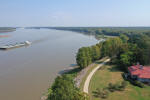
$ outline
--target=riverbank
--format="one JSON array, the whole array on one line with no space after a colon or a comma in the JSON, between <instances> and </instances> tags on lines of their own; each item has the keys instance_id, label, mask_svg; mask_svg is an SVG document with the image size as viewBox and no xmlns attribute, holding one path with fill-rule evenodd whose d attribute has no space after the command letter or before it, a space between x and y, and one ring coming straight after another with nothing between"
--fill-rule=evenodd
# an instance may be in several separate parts
<instances>
[{"instance_id":1,"label":"riverbank","mask_svg":"<svg viewBox=\"0 0 150 100\"><path fill-rule=\"evenodd\" d=\"M58 77L60 76L67 75L70 77L71 77L72 81L73 80L76 78L77 74L81 72L82 71L79 66L75 66L73 67L69 68L71 67L65 69L62 71L60 71ZM48 100L48 98L49 94L50 96L49 91L51 88L49 88L47 92L42 95L44 96L41 96L41 100ZM77 82L74 83L77 84Z\"/></svg>"},{"instance_id":2,"label":"riverbank","mask_svg":"<svg viewBox=\"0 0 150 100\"><path fill-rule=\"evenodd\" d=\"M108 59L107 57L104 58L99 60L94 63L91 64L87 67L83 69L79 69L81 68L78 66L77 66L70 68L66 69L62 71L64 73L60 73L60 76L65 75L69 75L74 81L74 85L82 91L83 91L83 85L85 81L85 80L89 74L90 72L91 74L91 71L97 67L98 67L98 65ZM41 98L41 100L47 100L48 98L48 94L49 96L48 90L47 93L44 94Z\"/></svg>"},{"instance_id":3,"label":"riverbank","mask_svg":"<svg viewBox=\"0 0 150 100\"><path fill-rule=\"evenodd\" d=\"M75 96L76 94L78 99L75 100L79 100L80 98L82 99L87 97L86 95L75 86L75 82L73 81L77 75L81 70L81 68L79 67L77 67L71 70L68 70L68 71L58 76L57 77L51 87L49 88L47 93L41 97L41 100L52 100L50 99L55 98L55 100L61 100L60 98L68 98L72 97L72 99L71 100L73 99L74 100L74 98L76 98ZM63 97L59 97L63 94L64 95ZM70 100L68 99L62 99L65 100ZM66 96L67 94L69 96L67 97ZM83 99L86 100L88 99Z\"/></svg>"}]
</instances>

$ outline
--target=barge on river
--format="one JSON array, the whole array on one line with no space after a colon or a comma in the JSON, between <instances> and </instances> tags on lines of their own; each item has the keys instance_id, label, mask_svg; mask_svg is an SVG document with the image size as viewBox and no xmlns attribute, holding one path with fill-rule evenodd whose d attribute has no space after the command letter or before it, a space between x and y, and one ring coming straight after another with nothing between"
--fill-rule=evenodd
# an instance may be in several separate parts
<instances>
[{"instance_id":1,"label":"barge on river","mask_svg":"<svg viewBox=\"0 0 150 100\"><path fill-rule=\"evenodd\" d=\"M27 41L19 43L8 45L2 46L1 45L0 50L6 50L10 49L17 48L25 46L31 45L31 42Z\"/></svg>"}]
</instances>

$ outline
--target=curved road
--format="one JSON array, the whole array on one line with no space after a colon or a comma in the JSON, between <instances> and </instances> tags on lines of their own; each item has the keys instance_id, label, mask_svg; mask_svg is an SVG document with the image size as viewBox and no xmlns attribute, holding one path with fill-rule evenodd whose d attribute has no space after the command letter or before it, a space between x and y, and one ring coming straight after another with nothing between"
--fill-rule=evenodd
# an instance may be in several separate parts
<instances>
[{"instance_id":1,"label":"curved road","mask_svg":"<svg viewBox=\"0 0 150 100\"><path fill-rule=\"evenodd\" d=\"M83 92L88 93L89 84L91 79L94 74L98 69L109 61L110 61L110 59L106 59L103 63L99 64L96 68L93 69L87 77L85 83L84 82Z\"/></svg>"}]
</instances>

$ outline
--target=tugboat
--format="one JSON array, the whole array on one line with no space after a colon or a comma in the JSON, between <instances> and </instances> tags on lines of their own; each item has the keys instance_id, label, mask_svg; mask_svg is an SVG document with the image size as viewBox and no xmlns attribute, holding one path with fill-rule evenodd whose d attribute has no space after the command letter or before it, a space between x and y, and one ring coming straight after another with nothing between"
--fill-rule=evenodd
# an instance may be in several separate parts
<instances>
[{"instance_id":1,"label":"tugboat","mask_svg":"<svg viewBox=\"0 0 150 100\"><path fill-rule=\"evenodd\" d=\"M0 50L6 50L10 49L17 48L25 46L31 45L31 42L27 41L19 43L17 43L12 45L8 45L2 46L1 45Z\"/></svg>"}]
</instances>

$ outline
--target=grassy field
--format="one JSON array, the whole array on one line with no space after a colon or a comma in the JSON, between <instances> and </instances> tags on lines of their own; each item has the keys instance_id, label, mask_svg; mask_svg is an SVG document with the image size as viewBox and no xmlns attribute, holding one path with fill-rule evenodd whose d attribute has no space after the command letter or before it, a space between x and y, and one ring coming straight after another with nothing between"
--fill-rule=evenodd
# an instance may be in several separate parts
<instances>
[{"instance_id":1,"label":"grassy field","mask_svg":"<svg viewBox=\"0 0 150 100\"><path fill-rule=\"evenodd\" d=\"M98 70L92 78L92 80L91 80L89 89L90 95L90 99L93 100L103 100L103 99L99 98L96 98L94 97L92 92L96 90L98 88L103 88L107 87L110 82L113 83L121 82L123 81L122 74L121 76L122 72L120 70L119 71L115 65L107 65L103 66L100 70ZM104 99L105 100L150 100L150 86L146 86L145 88L141 88L131 85L133 84L128 83L128 85L126 89L124 90L126 91L124 91L110 92L109 97L106 99Z\"/></svg>"}]
</instances>

